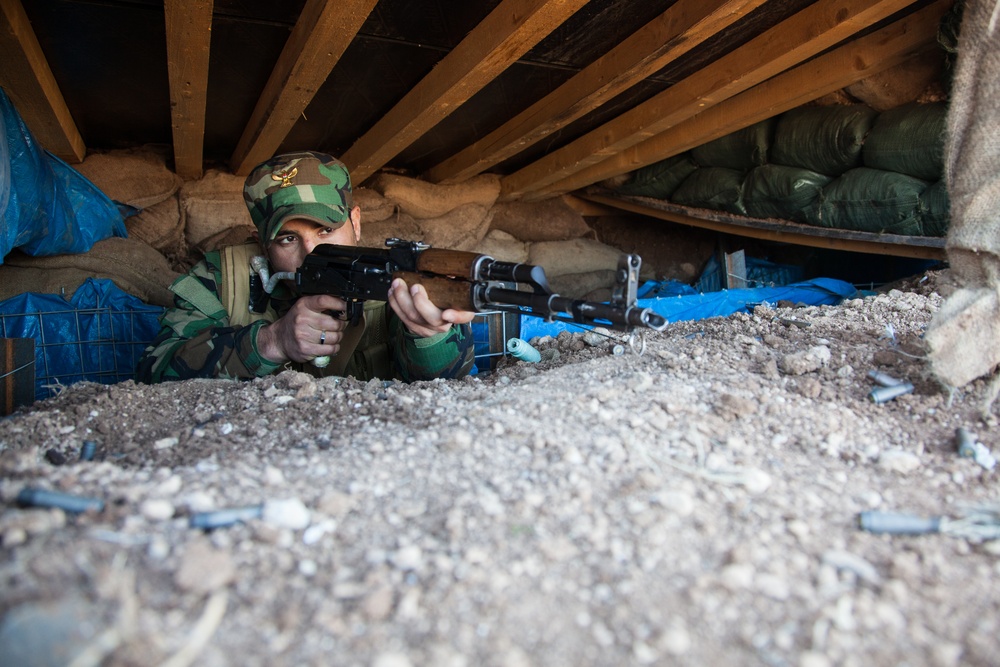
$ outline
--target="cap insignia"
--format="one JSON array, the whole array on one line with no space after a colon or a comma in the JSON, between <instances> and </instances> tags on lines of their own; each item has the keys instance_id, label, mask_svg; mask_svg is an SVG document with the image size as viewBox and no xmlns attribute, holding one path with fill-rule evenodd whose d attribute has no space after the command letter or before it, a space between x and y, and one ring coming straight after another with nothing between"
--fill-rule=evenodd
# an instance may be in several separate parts
<instances>
[{"instance_id":1,"label":"cap insignia","mask_svg":"<svg viewBox=\"0 0 1000 667\"><path fill-rule=\"evenodd\" d=\"M281 181L279 188L289 187L293 185L292 179L297 175L297 167L295 167L290 170L272 173L271 178L275 181Z\"/></svg>"}]
</instances>

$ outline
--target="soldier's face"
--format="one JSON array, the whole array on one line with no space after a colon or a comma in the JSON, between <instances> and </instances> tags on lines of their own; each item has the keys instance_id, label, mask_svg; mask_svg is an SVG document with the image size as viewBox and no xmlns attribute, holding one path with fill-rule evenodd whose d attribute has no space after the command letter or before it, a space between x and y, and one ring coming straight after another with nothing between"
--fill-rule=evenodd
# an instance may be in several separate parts
<instances>
[{"instance_id":1,"label":"soldier's face","mask_svg":"<svg viewBox=\"0 0 1000 667\"><path fill-rule=\"evenodd\" d=\"M356 207L352 210L350 223L335 229L330 228L309 220L301 219L292 219L285 222L275 238L266 248L274 271L283 271L292 272L299 268L307 255L319 244L357 245L360 237L360 210Z\"/></svg>"}]
</instances>

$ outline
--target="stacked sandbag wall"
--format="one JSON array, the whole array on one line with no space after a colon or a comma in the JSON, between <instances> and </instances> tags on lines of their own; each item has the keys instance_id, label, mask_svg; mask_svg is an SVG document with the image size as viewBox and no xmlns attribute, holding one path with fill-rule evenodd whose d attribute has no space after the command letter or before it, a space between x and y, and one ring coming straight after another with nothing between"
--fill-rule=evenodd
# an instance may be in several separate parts
<instances>
[{"instance_id":1,"label":"stacked sandbag wall","mask_svg":"<svg viewBox=\"0 0 1000 667\"><path fill-rule=\"evenodd\" d=\"M34 286L69 295L89 276L98 275L113 279L121 288L147 302L168 307L173 301L167 286L207 251L247 240L255 230L243 200L243 178L219 169L208 169L202 178L184 181L171 171L169 147L145 147L89 155L77 169L112 199L126 205L132 213L125 221L129 239L113 239L80 256L12 257L0 268L0 297L10 297ZM382 247L386 238L395 237L426 242L436 247L479 252L504 261L542 264L553 286L562 294L575 298L609 296L620 251L596 240L596 234L581 214L562 197L536 202L500 202L500 176L483 174L456 185L437 185L406 176L382 173L355 190L355 202L362 211L362 245ZM108 261L116 253L123 253L122 261Z\"/></svg>"},{"instance_id":2,"label":"stacked sandbag wall","mask_svg":"<svg viewBox=\"0 0 1000 667\"><path fill-rule=\"evenodd\" d=\"M945 102L910 103L880 113L865 104L800 107L636 171L615 190L620 194L661 199L684 206L715 210L757 218L786 220L820 227L913 236L944 236L948 228L949 211L947 191L943 178L943 155L946 109Z\"/></svg>"}]
</instances>

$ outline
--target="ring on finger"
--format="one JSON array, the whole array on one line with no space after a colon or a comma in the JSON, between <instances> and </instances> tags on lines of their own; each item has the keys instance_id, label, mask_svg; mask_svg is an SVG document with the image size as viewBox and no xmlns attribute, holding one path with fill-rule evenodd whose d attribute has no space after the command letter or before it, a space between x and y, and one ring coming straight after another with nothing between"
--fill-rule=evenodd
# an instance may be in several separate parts
<instances>
[{"instance_id":1,"label":"ring on finger","mask_svg":"<svg viewBox=\"0 0 1000 667\"><path fill-rule=\"evenodd\" d=\"M321 332L321 334L319 342L320 345L324 345L325 343L326 338L326 334L325 330Z\"/></svg>"}]
</instances>

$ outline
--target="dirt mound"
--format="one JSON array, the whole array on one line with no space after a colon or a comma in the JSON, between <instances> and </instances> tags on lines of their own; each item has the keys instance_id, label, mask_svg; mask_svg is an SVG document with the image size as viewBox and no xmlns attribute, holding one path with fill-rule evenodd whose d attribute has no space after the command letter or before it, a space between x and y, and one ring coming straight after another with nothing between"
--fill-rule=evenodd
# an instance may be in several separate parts
<instances>
[{"instance_id":1,"label":"dirt mound","mask_svg":"<svg viewBox=\"0 0 1000 667\"><path fill-rule=\"evenodd\" d=\"M996 451L997 418L981 415L982 382L950 397L928 378L921 335L942 296L896 291L833 307L773 308L763 305L729 317L671 324L664 333L646 335L644 354L612 355L613 340L571 334L533 342L548 361L534 364L506 360L496 372L460 380L406 384L313 378L290 372L251 382L193 381L155 386L81 384L0 422L1 575L5 584L0 640L8 655L91 652L106 664L140 666L180 656L202 665L330 664L387 665L643 665L647 664L916 665L992 664L1000 648L1000 603L993 591L1000 543L939 534L889 537L859 530L858 515L873 510L958 518L968 504L997 503L996 473L956 454L955 429L964 427ZM104 501L103 511L79 516L15 506L24 487L51 489ZM882 405L869 399L874 368L914 383L914 390ZM256 518L210 531L189 527L192 517L209 510L247 508ZM78 462L80 446L97 442L97 461Z\"/></svg>"}]
</instances>

